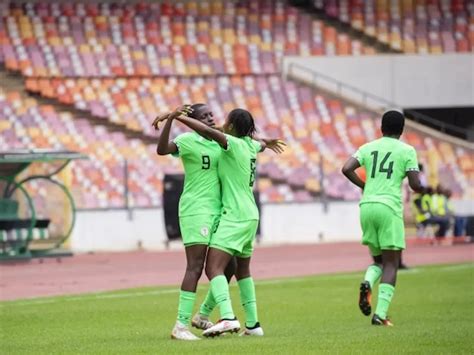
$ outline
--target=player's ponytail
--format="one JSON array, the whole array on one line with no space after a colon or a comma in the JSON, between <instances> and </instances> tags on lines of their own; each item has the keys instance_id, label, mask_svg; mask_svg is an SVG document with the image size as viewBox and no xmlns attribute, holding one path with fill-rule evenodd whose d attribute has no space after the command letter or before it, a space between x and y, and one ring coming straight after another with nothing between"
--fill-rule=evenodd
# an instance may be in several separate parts
<instances>
[{"instance_id":1,"label":"player's ponytail","mask_svg":"<svg viewBox=\"0 0 474 355\"><path fill-rule=\"evenodd\" d=\"M232 124L235 130L237 137L243 137L247 136L252 138L256 132L256 128L255 124L254 119L250 112L246 110L240 108L232 110L229 114L228 118L230 124Z\"/></svg>"}]
</instances>

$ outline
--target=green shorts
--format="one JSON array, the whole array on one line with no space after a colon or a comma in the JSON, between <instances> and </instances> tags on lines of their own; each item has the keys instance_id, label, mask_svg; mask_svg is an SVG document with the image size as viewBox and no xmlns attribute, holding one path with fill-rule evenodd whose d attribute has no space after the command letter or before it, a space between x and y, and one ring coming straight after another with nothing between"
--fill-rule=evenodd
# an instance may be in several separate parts
<instances>
[{"instance_id":1,"label":"green shorts","mask_svg":"<svg viewBox=\"0 0 474 355\"><path fill-rule=\"evenodd\" d=\"M375 256L381 255L381 250L401 250L405 249L405 232L403 218L399 216L389 207L381 203L365 203L360 205L360 220L363 233L362 244L368 246L372 255Z\"/></svg>"},{"instance_id":2,"label":"green shorts","mask_svg":"<svg viewBox=\"0 0 474 355\"><path fill-rule=\"evenodd\" d=\"M184 216L179 218L179 222L181 231L181 234L184 246L189 246L199 244L205 245L209 245L210 238L215 231L219 220L220 215L194 215L192 216Z\"/></svg>"},{"instance_id":3,"label":"green shorts","mask_svg":"<svg viewBox=\"0 0 474 355\"><path fill-rule=\"evenodd\" d=\"M251 256L253 252L253 245L258 226L258 220L236 221L232 221L221 219L216 231L212 236L209 246L216 249L219 249L233 256L247 258Z\"/></svg>"}]
</instances>

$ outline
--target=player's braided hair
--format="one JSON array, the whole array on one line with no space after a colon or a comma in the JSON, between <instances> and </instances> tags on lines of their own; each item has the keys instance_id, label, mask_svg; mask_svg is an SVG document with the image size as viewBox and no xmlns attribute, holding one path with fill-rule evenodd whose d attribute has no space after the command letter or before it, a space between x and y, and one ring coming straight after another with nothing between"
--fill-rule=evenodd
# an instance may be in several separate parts
<instances>
[{"instance_id":1,"label":"player's braided hair","mask_svg":"<svg viewBox=\"0 0 474 355\"><path fill-rule=\"evenodd\" d=\"M256 129L254 119L250 112L246 110L240 108L232 110L229 114L229 123L234 126L237 137L241 137L248 136L252 138L256 132Z\"/></svg>"}]
</instances>

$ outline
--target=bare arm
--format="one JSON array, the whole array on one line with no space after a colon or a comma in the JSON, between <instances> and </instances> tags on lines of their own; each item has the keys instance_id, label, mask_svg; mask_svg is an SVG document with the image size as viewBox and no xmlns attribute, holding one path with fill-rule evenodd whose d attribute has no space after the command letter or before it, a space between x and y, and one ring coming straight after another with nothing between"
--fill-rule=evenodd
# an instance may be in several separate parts
<instances>
[{"instance_id":1,"label":"bare arm","mask_svg":"<svg viewBox=\"0 0 474 355\"><path fill-rule=\"evenodd\" d=\"M356 169L360 167L360 164L358 160L353 157L350 157L346 162L343 167L342 169L342 173L354 184L359 187L363 190L365 186L365 182L359 177L355 171Z\"/></svg>"},{"instance_id":2,"label":"bare arm","mask_svg":"<svg viewBox=\"0 0 474 355\"><path fill-rule=\"evenodd\" d=\"M215 141L222 147L227 150L228 143L225 134L218 130L210 127L204 124L197 120L182 115L175 118L179 121L198 133Z\"/></svg>"},{"instance_id":3,"label":"bare arm","mask_svg":"<svg viewBox=\"0 0 474 355\"><path fill-rule=\"evenodd\" d=\"M166 124L165 125L162 133L160 136L157 147L157 155L165 155L172 154L178 152L178 147L173 141L169 141L169 137L172 123L173 119L180 115L186 115L192 112L192 110L189 105L185 105L175 109L173 112L158 116L154 121L152 125L157 131L159 128L159 123L166 120Z\"/></svg>"},{"instance_id":4,"label":"bare arm","mask_svg":"<svg viewBox=\"0 0 474 355\"><path fill-rule=\"evenodd\" d=\"M169 137L173 119L171 118L172 119L167 119L165 125L161 134L158 141L157 150L157 154L160 155L166 155L175 153L179 150L178 149L175 143L171 141L169 141Z\"/></svg>"},{"instance_id":5,"label":"bare arm","mask_svg":"<svg viewBox=\"0 0 474 355\"><path fill-rule=\"evenodd\" d=\"M261 148L260 152L262 152L267 148L273 151L277 154L281 154L284 150L284 146L286 146L285 142L279 139L258 138L253 138L260 143L262 148Z\"/></svg>"},{"instance_id":6,"label":"bare arm","mask_svg":"<svg viewBox=\"0 0 474 355\"><path fill-rule=\"evenodd\" d=\"M165 113L167 114L163 114L156 117L153 122L152 125L155 129L155 130L159 130L159 126L161 122L167 120L170 115L170 113Z\"/></svg>"},{"instance_id":7,"label":"bare arm","mask_svg":"<svg viewBox=\"0 0 474 355\"><path fill-rule=\"evenodd\" d=\"M420 181L419 176L419 172L417 171L408 171L406 175L407 175L410 188L414 191L417 192L421 192L423 188Z\"/></svg>"}]
</instances>

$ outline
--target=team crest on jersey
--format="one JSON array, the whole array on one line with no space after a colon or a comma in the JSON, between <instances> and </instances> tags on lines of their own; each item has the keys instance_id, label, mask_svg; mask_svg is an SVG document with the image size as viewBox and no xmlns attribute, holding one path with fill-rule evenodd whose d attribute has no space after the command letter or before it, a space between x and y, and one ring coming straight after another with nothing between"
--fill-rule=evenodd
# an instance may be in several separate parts
<instances>
[{"instance_id":1,"label":"team crest on jersey","mask_svg":"<svg viewBox=\"0 0 474 355\"><path fill-rule=\"evenodd\" d=\"M209 228L205 226L201 228L201 232L200 230L202 236L207 237L209 234Z\"/></svg>"}]
</instances>

